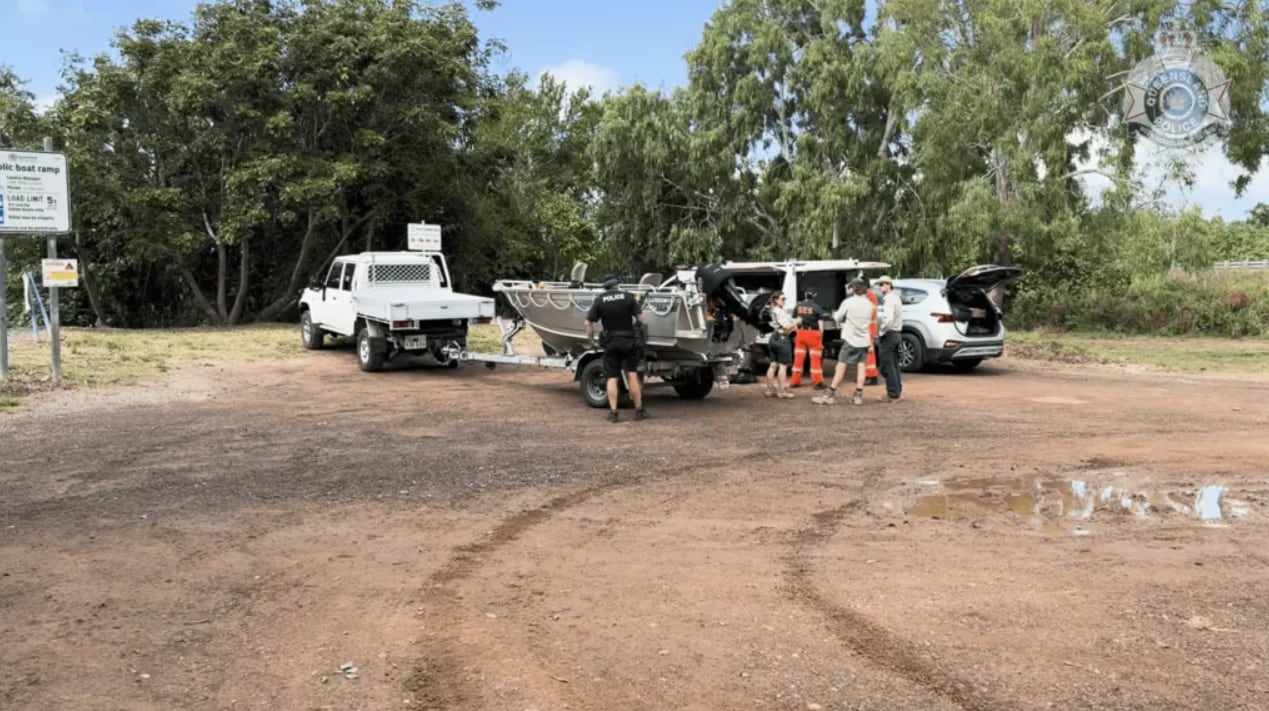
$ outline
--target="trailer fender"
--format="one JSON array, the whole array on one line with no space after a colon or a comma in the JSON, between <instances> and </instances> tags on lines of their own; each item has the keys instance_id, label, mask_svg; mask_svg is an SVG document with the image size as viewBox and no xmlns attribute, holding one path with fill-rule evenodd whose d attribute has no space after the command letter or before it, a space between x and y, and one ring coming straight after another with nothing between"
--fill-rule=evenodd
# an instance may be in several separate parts
<instances>
[{"instance_id":1,"label":"trailer fender","mask_svg":"<svg viewBox=\"0 0 1269 711\"><path fill-rule=\"evenodd\" d=\"M574 382L581 381L582 373L588 363L602 356L602 352L598 351L588 352L579 357L573 370Z\"/></svg>"}]
</instances>

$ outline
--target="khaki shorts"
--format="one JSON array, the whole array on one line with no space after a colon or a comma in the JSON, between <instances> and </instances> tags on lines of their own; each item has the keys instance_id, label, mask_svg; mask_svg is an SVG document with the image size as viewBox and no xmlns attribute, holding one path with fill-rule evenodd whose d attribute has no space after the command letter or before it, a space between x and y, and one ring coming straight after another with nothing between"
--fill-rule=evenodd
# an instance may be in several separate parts
<instances>
[{"instance_id":1,"label":"khaki shorts","mask_svg":"<svg viewBox=\"0 0 1269 711\"><path fill-rule=\"evenodd\" d=\"M852 364L858 364L865 363L866 361L869 348L867 346L858 348L847 345L843 345L839 353L838 361L843 363Z\"/></svg>"}]
</instances>

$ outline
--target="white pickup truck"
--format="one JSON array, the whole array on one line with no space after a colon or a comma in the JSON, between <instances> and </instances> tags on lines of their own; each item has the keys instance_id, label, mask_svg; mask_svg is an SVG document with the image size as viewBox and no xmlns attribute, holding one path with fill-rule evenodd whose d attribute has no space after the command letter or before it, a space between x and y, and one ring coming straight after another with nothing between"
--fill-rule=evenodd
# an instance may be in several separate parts
<instances>
[{"instance_id":1,"label":"white pickup truck","mask_svg":"<svg viewBox=\"0 0 1269 711\"><path fill-rule=\"evenodd\" d=\"M401 353L429 354L440 363L454 368L460 363L454 355L465 348L469 322L490 319L495 315L495 303L493 299L453 292L445 257L439 252L411 251L407 252L370 252L336 257L323 282L315 282L303 291L299 301L302 342L305 349L320 349L326 333L355 337L358 362L363 371L372 372L381 369L386 361Z\"/></svg>"}]
</instances>

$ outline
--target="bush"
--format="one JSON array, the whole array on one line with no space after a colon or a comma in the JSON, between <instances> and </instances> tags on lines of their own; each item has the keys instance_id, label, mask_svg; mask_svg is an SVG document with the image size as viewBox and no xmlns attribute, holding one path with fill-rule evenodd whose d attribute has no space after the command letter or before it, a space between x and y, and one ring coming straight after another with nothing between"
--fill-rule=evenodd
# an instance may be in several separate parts
<instances>
[{"instance_id":1,"label":"bush","mask_svg":"<svg viewBox=\"0 0 1269 711\"><path fill-rule=\"evenodd\" d=\"M1009 325L1014 328L1098 331L1115 333L1182 336L1269 337L1269 272L1212 272L1176 273L1134 280L1120 286L1096 286L1074 292L1048 285L1022 284L1009 313Z\"/></svg>"}]
</instances>

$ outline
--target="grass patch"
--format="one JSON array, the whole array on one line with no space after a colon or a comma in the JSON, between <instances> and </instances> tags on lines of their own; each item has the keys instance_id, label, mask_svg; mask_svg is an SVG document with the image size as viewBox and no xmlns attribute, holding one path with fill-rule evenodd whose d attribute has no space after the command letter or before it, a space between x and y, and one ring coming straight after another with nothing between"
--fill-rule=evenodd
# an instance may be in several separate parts
<instances>
[{"instance_id":1,"label":"grass patch","mask_svg":"<svg viewBox=\"0 0 1269 711\"><path fill-rule=\"evenodd\" d=\"M63 387L104 388L130 385L185 367L211 362L264 360L297 355L302 352L298 325L270 324L227 328L125 330L62 328ZM51 347L46 333L42 335L42 343L35 343L27 332L15 330L10 333L10 380L0 384L0 413L11 412L19 408L23 395L55 388L51 376ZM478 325L469 332L469 350L500 353L503 349L498 329L495 325ZM520 354L541 354L541 341L527 328L513 340ZM328 348L351 348L354 339L327 335Z\"/></svg>"},{"instance_id":2,"label":"grass patch","mask_svg":"<svg viewBox=\"0 0 1269 711\"><path fill-rule=\"evenodd\" d=\"M298 327L293 325L269 324L220 329L127 330L62 328L62 364L63 386L94 388L128 385L183 367L213 361L246 361L272 359L297 354L301 351ZM0 412L16 409L22 395L52 388L51 345L45 332L37 345L27 333L15 330L10 335L10 380L0 385Z\"/></svg>"},{"instance_id":3,"label":"grass patch","mask_svg":"<svg viewBox=\"0 0 1269 711\"><path fill-rule=\"evenodd\" d=\"M1113 334L1040 331L1010 331L1007 337L1007 348L1010 356L1033 359L1074 363L1101 363L1145 366L1156 370L1172 372L1204 372L1234 374L1269 375L1269 340L1195 337L1171 337L1125 336Z\"/></svg>"}]
</instances>

